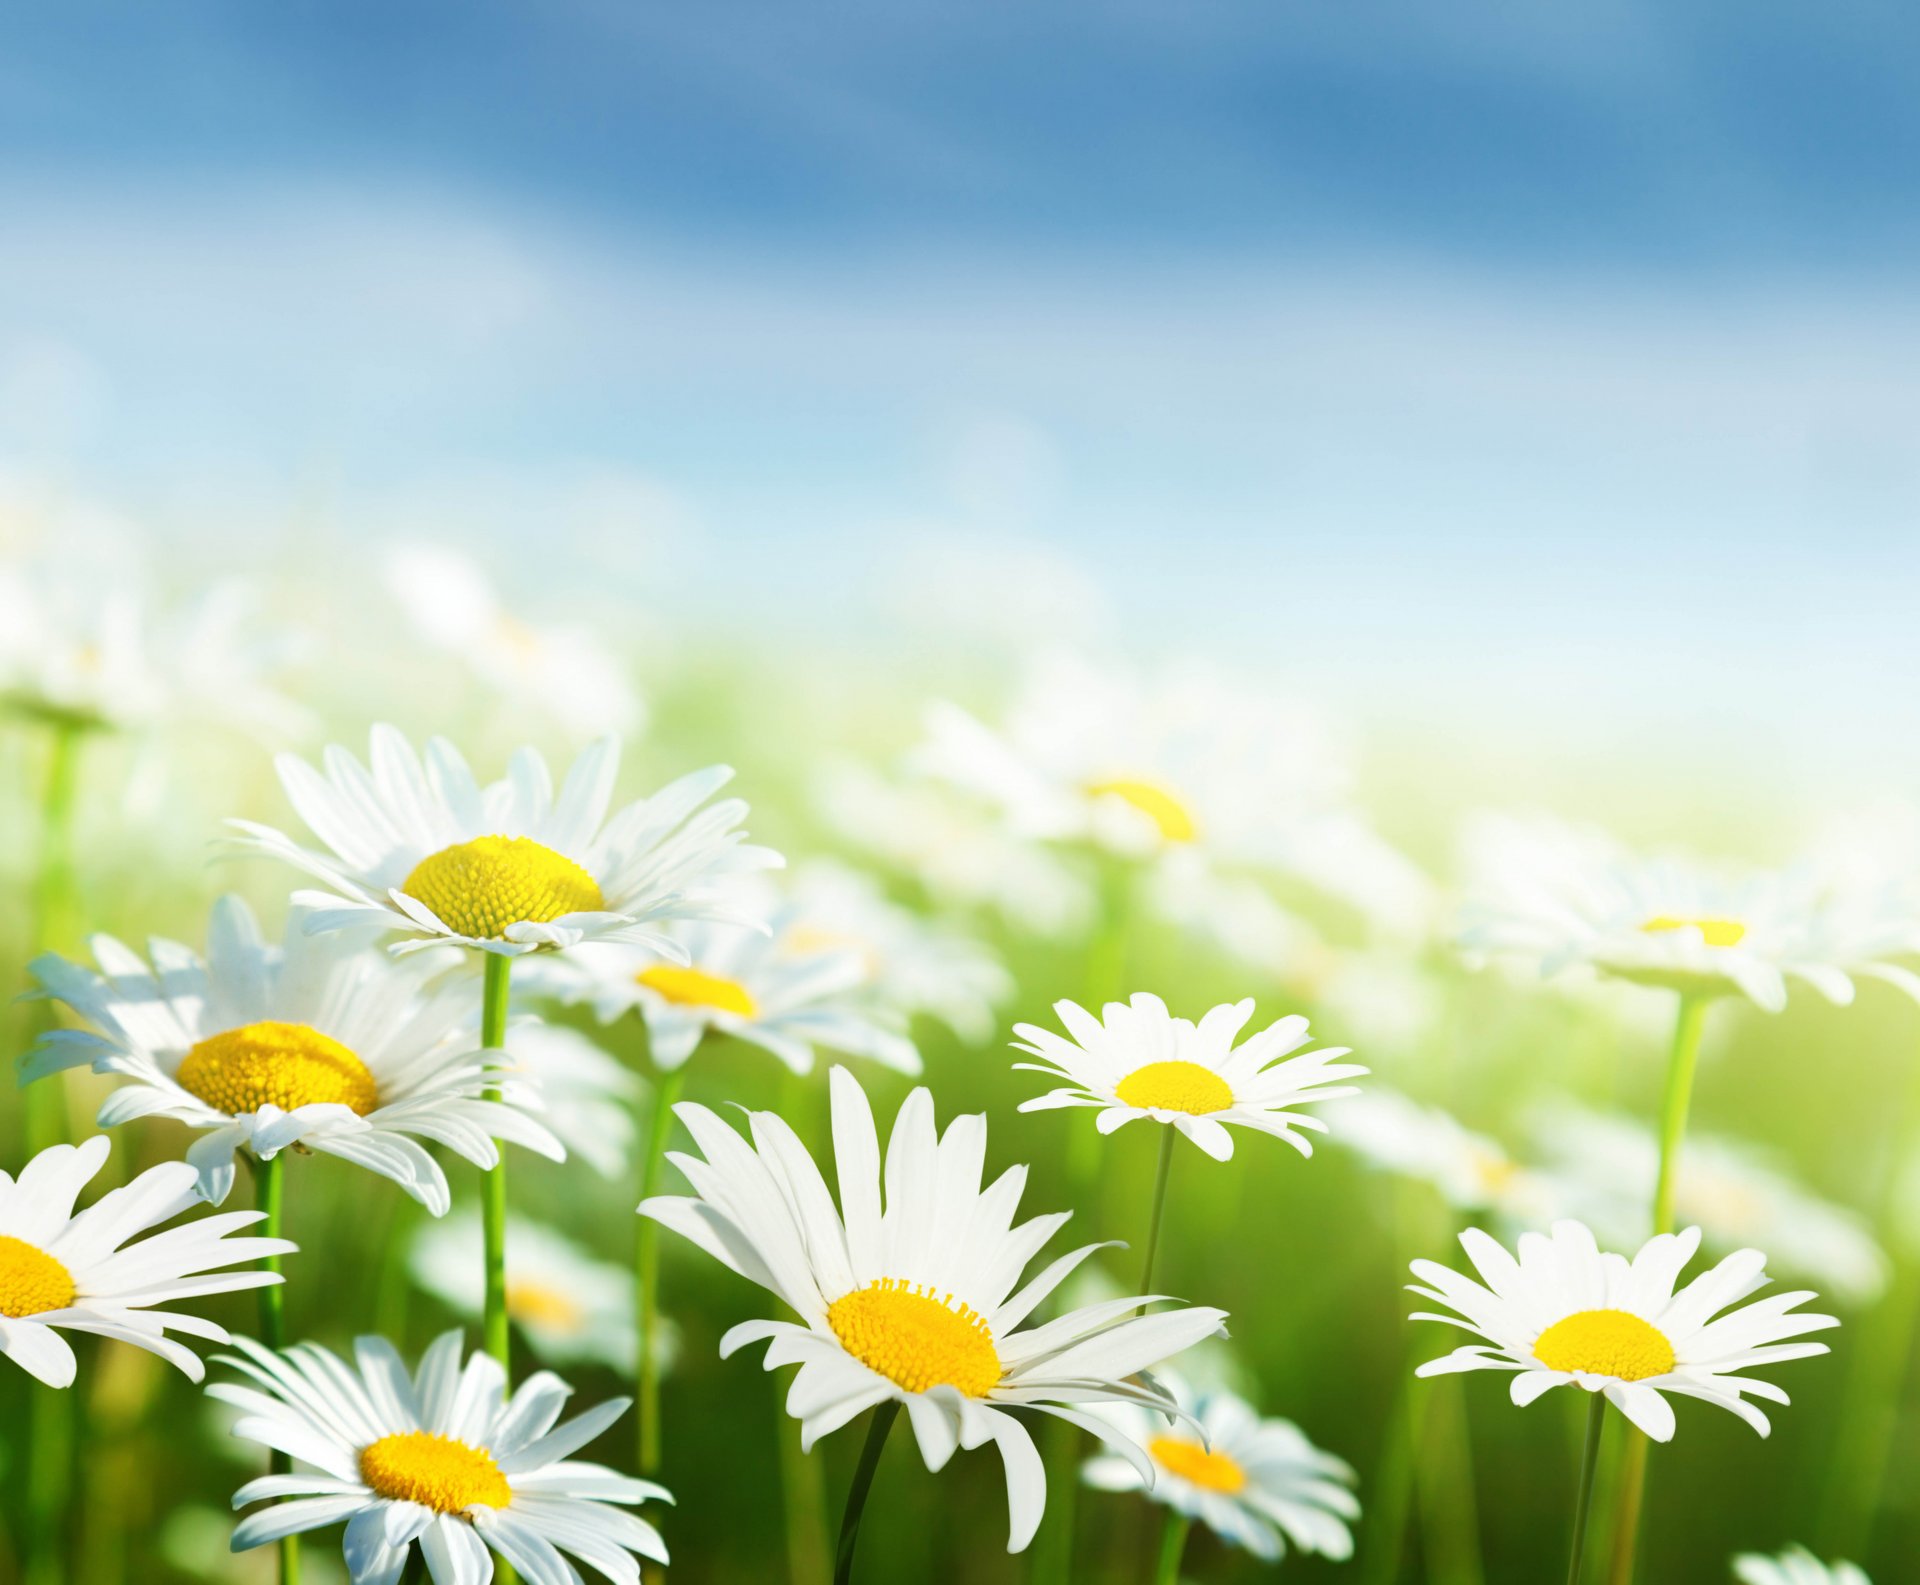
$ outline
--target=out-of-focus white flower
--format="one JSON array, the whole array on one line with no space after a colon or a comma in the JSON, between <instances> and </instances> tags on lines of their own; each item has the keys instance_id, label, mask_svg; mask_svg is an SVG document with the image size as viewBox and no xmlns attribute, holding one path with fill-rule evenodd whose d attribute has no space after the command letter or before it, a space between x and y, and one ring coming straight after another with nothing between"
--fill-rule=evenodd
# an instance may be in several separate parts
<instances>
[{"instance_id":1,"label":"out-of-focus white flower","mask_svg":"<svg viewBox=\"0 0 1920 1585\"><path fill-rule=\"evenodd\" d=\"M519 1073L502 1084L503 1099L516 1100L519 1085L529 1081L542 1109L540 1116L573 1157L584 1160L605 1179L623 1178L633 1159L636 1103L646 1087L642 1079L578 1030L526 1018L512 1024L506 1059Z\"/></svg>"},{"instance_id":2,"label":"out-of-focus white flower","mask_svg":"<svg viewBox=\"0 0 1920 1585\"><path fill-rule=\"evenodd\" d=\"M1053 939L1083 929L1094 908L1094 888L1051 851L1015 836L946 789L929 784L894 782L859 764L845 763L826 768L816 779L813 804L831 831L866 855L920 884L936 901L949 906L991 908L1024 933Z\"/></svg>"},{"instance_id":3,"label":"out-of-focus white flower","mask_svg":"<svg viewBox=\"0 0 1920 1585\"><path fill-rule=\"evenodd\" d=\"M923 773L967 791L996 808L1014 832L1033 839L1083 841L1138 858L1189 849L1217 862L1283 873L1353 907L1382 929L1409 932L1423 928L1431 910L1430 887L1414 866L1379 837L1352 806L1345 758L1315 719L1197 672L1174 674L1148 683L1075 656L1054 655L1037 664L998 732L952 704L938 704L928 712L926 737L911 763Z\"/></svg>"},{"instance_id":4,"label":"out-of-focus white flower","mask_svg":"<svg viewBox=\"0 0 1920 1585\"><path fill-rule=\"evenodd\" d=\"M1830 1565L1822 1563L1803 1547L1795 1546L1774 1557L1751 1554L1739 1555L1732 1560L1733 1576L1744 1585L1871 1585L1869 1578L1861 1569L1851 1563L1836 1561Z\"/></svg>"},{"instance_id":5,"label":"out-of-focus white flower","mask_svg":"<svg viewBox=\"0 0 1920 1585\"><path fill-rule=\"evenodd\" d=\"M423 640L461 661L510 708L522 708L539 719L555 721L574 738L635 734L645 723L645 710L620 661L592 634L575 626L534 624L512 614L482 567L468 555L448 548L411 543L390 550L383 565L386 584Z\"/></svg>"},{"instance_id":6,"label":"out-of-focus white flower","mask_svg":"<svg viewBox=\"0 0 1920 1585\"><path fill-rule=\"evenodd\" d=\"M1363 1093L1339 1104L1334 1113L1338 1126L1333 1137L1384 1170L1430 1184L1451 1206L1463 1211L1492 1214L1509 1229L1541 1225L1565 1214L1569 1203L1566 1191L1553 1175L1521 1164L1496 1139L1468 1129L1444 1110L1421 1105L1400 1093L1371 1084Z\"/></svg>"},{"instance_id":7,"label":"out-of-focus white flower","mask_svg":"<svg viewBox=\"0 0 1920 1585\"><path fill-rule=\"evenodd\" d=\"M1544 817L1483 816L1469 827L1465 844L1470 890L1459 940L1470 954L1525 959L1547 976L1573 967L1695 995L1741 994L1766 1011L1777 1012L1786 1005L1789 978L1801 981L1843 1006L1854 998L1853 973L1886 973L1884 961L1920 935L1913 922L1866 912L1863 899L1846 899L1844 908L1823 894L1814 872L1731 874L1676 858L1642 859L1599 832Z\"/></svg>"},{"instance_id":8,"label":"out-of-focus white flower","mask_svg":"<svg viewBox=\"0 0 1920 1585\"><path fill-rule=\"evenodd\" d=\"M1675 1218L1697 1226L1719 1248L1764 1247L1781 1267L1820 1282L1824 1288L1855 1304L1870 1302L1885 1288L1890 1268L1865 1219L1812 1193L1755 1147L1691 1132L1680 1158L1675 1185ZM1649 1197L1658 1172L1659 1148L1653 1134L1627 1117L1599 1113L1563 1098L1540 1108L1534 1122L1535 1134L1573 1213L1613 1242L1630 1242L1647 1232Z\"/></svg>"},{"instance_id":9,"label":"out-of-focus white flower","mask_svg":"<svg viewBox=\"0 0 1920 1585\"><path fill-rule=\"evenodd\" d=\"M1104 1491L1137 1491L1191 1519L1198 1519L1222 1538L1269 1562L1285 1556L1287 1540L1302 1551L1341 1560L1353 1555L1352 1525L1361 1508L1351 1489L1356 1474L1346 1462L1317 1448L1292 1421L1262 1417L1252 1405L1226 1389L1199 1392L1174 1370L1156 1376L1193 1422L1190 1428L1132 1404L1107 1405L1098 1412L1124 1436L1147 1450L1153 1466L1149 1481L1130 1459L1112 1454L1097 1455L1082 1466L1085 1482Z\"/></svg>"},{"instance_id":10,"label":"out-of-focus white flower","mask_svg":"<svg viewBox=\"0 0 1920 1585\"><path fill-rule=\"evenodd\" d=\"M1013 994L1013 979L986 946L958 931L926 919L887 899L872 878L835 863L815 862L795 875L789 923L783 938L785 951L804 955L824 951L852 952L864 966L866 990L882 1005L906 1014L923 1013L945 1024L959 1037L977 1044L989 1038L995 1025L995 1007Z\"/></svg>"},{"instance_id":11,"label":"out-of-focus white flower","mask_svg":"<svg viewBox=\"0 0 1920 1585\"><path fill-rule=\"evenodd\" d=\"M1322 951L1316 931L1280 903L1263 880L1244 874L1224 874L1210 867L1195 854L1170 850L1143 876L1140 903L1144 911L1190 937L1201 938L1236 961L1267 975L1290 979L1303 964Z\"/></svg>"},{"instance_id":12,"label":"out-of-focus white flower","mask_svg":"<svg viewBox=\"0 0 1920 1585\"><path fill-rule=\"evenodd\" d=\"M626 1267L597 1260L550 1227L509 1217L507 1236L506 1305L508 1314L543 1360L561 1364L590 1359L626 1371L633 1366L635 1344L634 1279ZM414 1239L409 1262L416 1281L460 1314L478 1321L484 1306L483 1228L478 1216L464 1215L425 1225Z\"/></svg>"},{"instance_id":13,"label":"out-of-focus white flower","mask_svg":"<svg viewBox=\"0 0 1920 1585\"><path fill-rule=\"evenodd\" d=\"M646 1021L653 1064L665 1072L685 1064L710 1029L761 1046L798 1074L811 1071L816 1048L865 1057L910 1075L919 1073L920 1057L897 1015L866 1004L860 995L869 973L859 954L849 950L797 951L792 944L793 915L783 911L764 930L702 921L674 927L671 938L678 961L663 963L650 953L595 944L535 966L525 978L529 988L570 1005L589 1005L604 1023L637 1009Z\"/></svg>"}]
</instances>

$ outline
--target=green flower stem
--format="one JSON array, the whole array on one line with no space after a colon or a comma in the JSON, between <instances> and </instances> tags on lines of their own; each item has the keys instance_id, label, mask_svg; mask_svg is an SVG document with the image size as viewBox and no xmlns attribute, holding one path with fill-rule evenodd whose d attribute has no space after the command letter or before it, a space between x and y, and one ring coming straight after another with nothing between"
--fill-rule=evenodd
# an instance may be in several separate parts
<instances>
[{"instance_id":1,"label":"green flower stem","mask_svg":"<svg viewBox=\"0 0 1920 1585\"><path fill-rule=\"evenodd\" d=\"M1161 1140L1143 1268L1139 1290L1143 1297L1150 1294L1162 1224L1173 1150L1177 1130L1169 1124L1161 1127Z\"/></svg>"},{"instance_id":2,"label":"green flower stem","mask_svg":"<svg viewBox=\"0 0 1920 1585\"><path fill-rule=\"evenodd\" d=\"M1604 1394L1592 1392L1582 1456L1566 1585L1579 1585L1588 1526L1606 1402Z\"/></svg>"},{"instance_id":3,"label":"green flower stem","mask_svg":"<svg viewBox=\"0 0 1920 1585\"><path fill-rule=\"evenodd\" d=\"M636 1376L639 1397L638 1466L641 1475L650 1475L659 1469L662 1453L662 1437L657 1335L659 1314L659 1224L649 1217L639 1217L636 1241ZM655 1076L650 1132L641 1170L640 1196L643 1201L657 1192L666 1149L673 1126L673 1109L683 1090L686 1069L685 1065Z\"/></svg>"},{"instance_id":4,"label":"green flower stem","mask_svg":"<svg viewBox=\"0 0 1920 1585\"><path fill-rule=\"evenodd\" d=\"M484 1341L487 1352L511 1375L510 1328L506 1297L505 1251L507 1198L506 1162L503 1144L496 1140L500 1159L483 1175L482 1199L485 1275L484 1298ZM505 1049L512 959L504 954L485 953L481 1038L483 1047L495 1051ZM488 1099L499 1100L499 1090L489 1088Z\"/></svg>"},{"instance_id":5,"label":"green flower stem","mask_svg":"<svg viewBox=\"0 0 1920 1585\"><path fill-rule=\"evenodd\" d=\"M1672 1232L1679 1167L1707 1006L1705 997L1683 994L1680 998L1663 1099L1659 1131L1660 1157L1652 1210L1653 1233ZM1608 1577L1610 1585L1630 1585L1634 1576L1650 1443L1644 1434L1630 1429L1621 1463L1615 1499L1612 1555Z\"/></svg>"},{"instance_id":6,"label":"green flower stem","mask_svg":"<svg viewBox=\"0 0 1920 1585\"><path fill-rule=\"evenodd\" d=\"M1191 1527L1191 1520L1184 1515L1169 1509L1163 1530L1161 1545L1154 1577L1157 1585L1177 1585L1182 1561Z\"/></svg>"},{"instance_id":7,"label":"green flower stem","mask_svg":"<svg viewBox=\"0 0 1920 1585\"><path fill-rule=\"evenodd\" d=\"M836 1553L834 1585L849 1585L861 1520L877 1466L889 1431L899 1411L900 1400L889 1398L876 1406L872 1412L866 1437L848 1493Z\"/></svg>"},{"instance_id":8,"label":"green flower stem","mask_svg":"<svg viewBox=\"0 0 1920 1585\"><path fill-rule=\"evenodd\" d=\"M286 1158L284 1151L265 1161L247 1154L255 1175L257 1208L265 1214L260 1236L275 1238L283 1237L284 1165ZM277 1352L287 1347L284 1284L269 1284L258 1289L260 1339L266 1347ZM277 1544L281 1585L299 1585L302 1570L298 1535L283 1537ZM286 1454L275 1451L271 1457L270 1470L278 1475L291 1471L291 1462ZM280 1255L269 1255L261 1262L267 1271L278 1273L283 1269Z\"/></svg>"}]
</instances>

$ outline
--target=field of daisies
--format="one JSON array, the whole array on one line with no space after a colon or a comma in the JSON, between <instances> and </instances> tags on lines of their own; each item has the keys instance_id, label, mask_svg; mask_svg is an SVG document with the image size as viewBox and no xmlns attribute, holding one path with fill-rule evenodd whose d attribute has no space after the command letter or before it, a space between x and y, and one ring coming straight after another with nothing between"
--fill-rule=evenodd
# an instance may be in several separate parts
<instances>
[{"instance_id":1,"label":"field of daisies","mask_svg":"<svg viewBox=\"0 0 1920 1585\"><path fill-rule=\"evenodd\" d=\"M0 1127L0 1580L40 1585L643 1581L1246 1582L1862 1585L1917 1577L1915 1322L1920 1308L1920 806L1802 821L1694 797L1663 810L1657 775L1622 770L1622 824L1506 800L1498 776L1396 777L1392 746L1202 659L1036 648L949 664L653 633L520 610L502 570L420 546L385 551L378 572L211 585L117 582L46 552L0 561L0 952L14 1072Z\"/></svg>"}]
</instances>

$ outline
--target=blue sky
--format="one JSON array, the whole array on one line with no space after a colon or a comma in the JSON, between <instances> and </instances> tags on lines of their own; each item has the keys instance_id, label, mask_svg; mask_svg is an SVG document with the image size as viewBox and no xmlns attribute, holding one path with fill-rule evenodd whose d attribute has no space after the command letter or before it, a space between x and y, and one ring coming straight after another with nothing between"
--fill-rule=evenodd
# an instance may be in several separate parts
<instances>
[{"instance_id":1,"label":"blue sky","mask_svg":"<svg viewBox=\"0 0 1920 1585\"><path fill-rule=\"evenodd\" d=\"M1594 753L1623 727L1768 751L1783 713L1818 755L1889 734L1888 680L1913 664L1920 480L1920 13L1892 4L1162 4L560 4L27 5L0 24L0 463L103 494L217 555L266 556L321 536L467 535L504 560L538 533L538 581L606 574L658 599L790 630L864 622L916 545L964 535L989 563L1010 543L1076 559L1113 599L1119 631L1145 649L1205 644L1415 721L1477 712L1507 730L1578 717Z\"/></svg>"}]
</instances>

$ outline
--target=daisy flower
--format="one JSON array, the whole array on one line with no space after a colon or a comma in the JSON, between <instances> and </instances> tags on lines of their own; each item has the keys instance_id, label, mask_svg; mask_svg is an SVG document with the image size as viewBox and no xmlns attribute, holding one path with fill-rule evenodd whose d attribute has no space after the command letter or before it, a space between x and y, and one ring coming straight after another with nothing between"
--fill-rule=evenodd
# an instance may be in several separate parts
<instances>
[{"instance_id":1,"label":"daisy flower","mask_svg":"<svg viewBox=\"0 0 1920 1585\"><path fill-rule=\"evenodd\" d=\"M1784 1390L1740 1371L1828 1352L1825 1343L1786 1341L1839 1325L1835 1317L1796 1311L1812 1292L1783 1293L1734 1309L1766 1284L1763 1254L1742 1249L1675 1291L1679 1275L1700 1245L1698 1228L1651 1238L1633 1259L1599 1251L1592 1233L1580 1222L1562 1220L1545 1236L1529 1232L1519 1239L1517 1258L1479 1229L1463 1231L1459 1241L1486 1285L1430 1261L1413 1261L1414 1292L1446 1306L1457 1314L1417 1313L1413 1318L1455 1325L1486 1339L1418 1367L1419 1377L1482 1369L1515 1372L1510 1397L1523 1407L1557 1386L1572 1384L1604 1395L1640 1430L1661 1443L1672 1438L1676 1422L1666 1394L1699 1398L1730 1410L1765 1436L1771 1423L1748 1397L1788 1403Z\"/></svg>"},{"instance_id":2,"label":"daisy flower","mask_svg":"<svg viewBox=\"0 0 1920 1585\"><path fill-rule=\"evenodd\" d=\"M1419 1104L1403 1094L1372 1085L1365 1093L1340 1104L1338 1141L1385 1171L1429 1184L1452 1208L1471 1213L1492 1213L1508 1225L1535 1225L1553 1218L1569 1202L1570 1192L1553 1174L1523 1164L1493 1137L1469 1129L1444 1110Z\"/></svg>"},{"instance_id":3,"label":"daisy flower","mask_svg":"<svg viewBox=\"0 0 1920 1585\"><path fill-rule=\"evenodd\" d=\"M758 1045L798 1074L811 1071L816 1047L868 1058L907 1074L920 1072L919 1053L895 1016L860 1000L869 972L859 953L843 948L818 950L797 930L792 910L781 910L762 928L700 920L670 927L674 961L618 947L590 947L535 966L526 983L567 1003L589 1005L604 1024L636 1009L647 1023L653 1064L664 1073L681 1069L710 1030Z\"/></svg>"},{"instance_id":4,"label":"daisy flower","mask_svg":"<svg viewBox=\"0 0 1920 1585\"><path fill-rule=\"evenodd\" d=\"M76 1356L59 1331L87 1332L130 1343L159 1355L197 1381L204 1373L197 1355L165 1334L174 1331L223 1344L230 1341L224 1329L207 1320L153 1308L174 1301L279 1284L283 1277L268 1271L229 1272L218 1269L295 1251L296 1246L284 1239L228 1236L264 1219L261 1211L209 1215L131 1244L128 1240L199 1205L193 1170L180 1162L155 1166L76 1214L75 1201L108 1160L109 1140L97 1134L79 1146L53 1145L32 1158L16 1179L0 1171L0 1351L45 1385L63 1389L75 1380Z\"/></svg>"},{"instance_id":5,"label":"daisy flower","mask_svg":"<svg viewBox=\"0 0 1920 1585\"><path fill-rule=\"evenodd\" d=\"M1014 1066L1067 1079L1068 1085L1020 1104L1023 1112L1068 1107L1094 1107L1098 1131L1107 1135L1139 1117L1170 1125L1212 1157L1223 1162L1234 1154L1229 1124L1277 1136L1310 1157L1313 1147L1299 1130L1327 1132L1327 1124L1290 1108L1356 1094L1353 1086L1326 1086L1367 1073L1366 1067L1339 1062L1347 1047L1299 1051L1309 1037L1306 1017L1284 1017L1236 1047L1233 1042L1254 1014L1253 1000L1216 1006L1197 1023L1172 1016L1160 997L1140 991L1127 1003L1108 1003L1101 1019L1067 999L1053 1005L1071 1039L1023 1022L1015 1026L1015 1048L1042 1059Z\"/></svg>"},{"instance_id":6,"label":"daisy flower","mask_svg":"<svg viewBox=\"0 0 1920 1585\"><path fill-rule=\"evenodd\" d=\"M1794 1546L1776 1557L1748 1554L1735 1557L1732 1562L1733 1576L1744 1585L1871 1585L1868 1576L1854 1564L1837 1561L1830 1565L1820 1563L1805 1547Z\"/></svg>"},{"instance_id":7,"label":"daisy flower","mask_svg":"<svg viewBox=\"0 0 1920 1585\"><path fill-rule=\"evenodd\" d=\"M1264 1418L1245 1400L1224 1388L1200 1392L1171 1370L1156 1377L1190 1416L1190 1424L1172 1424L1135 1405L1112 1405L1101 1414L1131 1441L1145 1447L1153 1463L1150 1480L1128 1459L1103 1454L1087 1461L1082 1472L1086 1484L1106 1491L1140 1491L1266 1561L1280 1560L1289 1541L1300 1550L1342 1561L1353 1554L1352 1524L1361 1508L1351 1489L1355 1472L1342 1460L1315 1447L1299 1428L1285 1419Z\"/></svg>"},{"instance_id":8,"label":"daisy flower","mask_svg":"<svg viewBox=\"0 0 1920 1585\"><path fill-rule=\"evenodd\" d=\"M235 819L244 846L282 859L325 882L331 891L297 893L294 900L316 908L308 927L320 931L368 923L418 936L393 948L400 953L448 943L506 956L565 949L589 940L624 941L673 957L678 949L651 926L666 918L707 917L721 906L710 886L721 875L778 866L778 854L743 844L744 803L733 799L700 808L733 774L723 765L692 773L607 818L619 758L617 742L604 738L580 754L556 797L545 761L530 748L514 754L507 779L482 788L451 743L437 738L427 744L425 764L397 729L378 724L370 738L370 769L338 746L326 750L324 776L295 755L281 755L276 766L290 803L328 851L307 849L272 827Z\"/></svg>"},{"instance_id":9,"label":"daisy flower","mask_svg":"<svg viewBox=\"0 0 1920 1585\"><path fill-rule=\"evenodd\" d=\"M634 1279L625 1267L596 1260L554 1229L512 1217L507 1222L506 1310L540 1358L557 1363L594 1361L625 1370L634 1362ZM457 1312L478 1319L484 1308L483 1236L478 1216L461 1216L425 1225L414 1240L409 1263L417 1283Z\"/></svg>"},{"instance_id":10,"label":"daisy flower","mask_svg":"<svg viewBox=\"0 0 1920 1585\"><path fill-rule=\"evenodd\" d=\"M246 1339L235 1340L242 1355L221 1357L254 1385L215 1383L207 1393L244 1412L233 1433L288 1455L303 1468L250 1481L235 1494L234 1507L285 1497L239 1521L231 1540L235 1552L344 1521L344 1558L352 1585L393 1585L403 1575L416 1540L435 1585L482 1585L495 1574L491 1553L517 1568L530 1585L557 1585L580 1577L561 1554L566 1552L620 1585L641 1585L640 1556L666 1564L668 1553L655 1526L614 1506L672 1500L664 1488L570 1457L608 1428L628 1406L618 1398L556 1425L572 1390L553 1374L539 1371L508 1396L505 1370L479 1351L461 1365L462 1337L456 1330L435 1340L411 1377L391 1344L376 1336L357 1339L353 1365L313 1343L276 1354Z\"/></svg>"},{"instance_id":11,"label":"daisy flower","mask_svg":"<svg viewBox=\"0 0 1920 1585\"><path fill-rule=\"evenodd\" d=\"M1853 976L1915 939L1914 921L1863 917L1855 903L1840 911L1829 905L1812 871L1782 874L1722 872L1678 858L1640 859L1598 832L1545 818L1486 817L1468 834L1469 900L1463 914L1460 943L1470 954L1530 961L1547 977L1574 968L1696 996L1740 994L1765 1011L1778 1012L1787 1004L1789 981L1797 980L1838 1005L1853 1001Z\"/></svg>"},{"instance_id":12,"label":"daisy flower","mask_svg":"<svg viewBox=\"0 0 1920 1585\"><path fill-rule=\"evenodd\" d=\"M583 1160L604 1179L623 1177L632 1159L635 1143L634 1110L647 1088L641 1078L579 1031L529 1018L513 1023L510 1033L510 1061L514 1075L500 1086L503 1100L538 1105L543 1121L572 1157Z\"/></svg>"},{"instance_id":13,"label":"daisy flower","mask_svg":"<svg viewBox=\"0 0 1920 1585\"><path fill-rule=\"evenodd\" d=\"M1138 1373L1222 1329L1223 1311L1196 1307L1142 1314L1151 1299L1137 1296L1066 1312L1039 1326L1025 1324L1038 1306L1097 1245L1062 1254L1022 1286L1023 1268L1068 1218L1065 1213L1014 1223L1026 1170L1016 1166L982 1190L986 1119L964 1115L938 1135L930 1092L916 1088L900 1107L883 1162L873 1114L858 1081L838 1066L830 1074L832 1126L840 1196L838 1207L806 1148L781 1117L764 1111L747 1114L751 1143L697 1103L676 1108L702 1154L671 1157L697 1192L692 1198L654 1197L639 1209L777 1296L800 1320L755 1319L734 1327L720 1340L723 1357L754 1342L767 1342L765 1366L799 1365L786 1401L806 1448L871 1407L904 1404L926 1466L938 1472L958 1448L997 1444L1005 1466L1011 1515L1010 1551L1030 1542L1044 1508L1045 1476L1031 1436L1012 1410L1048 1413L1090 1431L1152 1476L1147 1455L1083 1406L1134 1401L1177 1415L1173 1398Z\"/></svg>"},{"instance_id":14,"label":"daisy flower","mask_svg":"<svg viewBox=\"0 0 1920 1585\"><path fill-rule=\"evenodd\" d=\"M239 1149L267 1161L291 1146L338 1156L393 1180L438 1216L451 1200L444 1172L418 1141L438 1142L481 1167L496 1163L498 1138L561 1160L565 1150L546 1128L517 1107L485 1098L499 1081L498 1055L476 1051L469 1026L471 988L459 982L433 989L428 965L396 963L354 935L311 936L295 911L278 946L267 944L244 900L228 895L211 911L205 960L184 946L155 938L149 961L109 935L92 938L97 971L49 954L30 965L43 995L58 1000L95 1027L49 1031L21 1063L24 1081L82 1066L123 1081L100 1105L97 1121L102 1128L158 1115L207 1132L186 1153L205 1198L221 1204L231 1190Z\"/></svg>"}]
</instances>

